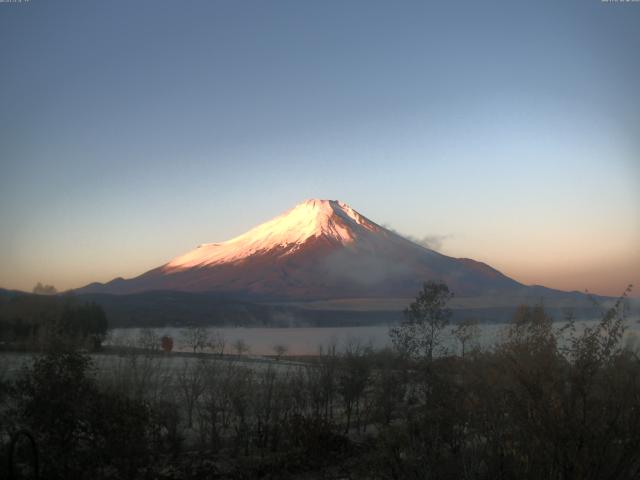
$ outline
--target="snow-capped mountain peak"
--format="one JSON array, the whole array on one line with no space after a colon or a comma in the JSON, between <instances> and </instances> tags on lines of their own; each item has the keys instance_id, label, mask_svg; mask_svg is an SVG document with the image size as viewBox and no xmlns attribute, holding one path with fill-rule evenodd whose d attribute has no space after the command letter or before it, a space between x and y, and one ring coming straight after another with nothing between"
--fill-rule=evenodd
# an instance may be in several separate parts
<instances>
[{"instance_id":1,"label":"snow-capped mountain peak","mask_svg":"<svg viewBox=\"0 0 640 480\"><path fill-rule=\"evenodd\" d=\"M332 243L346 245L363 236L380 231L380 227L360 214L345 203L335 200L310 199L298 205L277 217L258 226L241 235L226 242L203 244L194 250L171 260L162 269L166 272L173 272L195 267L202 267L235 262L260 252L275 250L283 250L282 255L286 255L295 251L311 239L321 237Z\"/></svg>"},{"instance_id":2,"label":"snow-capped mountain peak","mask_svg":"<svg viewBox=\"0 0 640 480\"><path fill-rule=\"evenodd\" d=\"M458 295L515 291L524 286L487 266L473 260L452 258L421 246L373 222L341 201L311 199L297 205L283 214L225 242L203 244L191 251L134 278L115 280L106 284L92 284L80 290L85 292L124 293L159 291L215 292L226 295L256 296L263 298L305 300L339 298L411 298L426 280L444 281Z\"/></svg>"}]
</instances>

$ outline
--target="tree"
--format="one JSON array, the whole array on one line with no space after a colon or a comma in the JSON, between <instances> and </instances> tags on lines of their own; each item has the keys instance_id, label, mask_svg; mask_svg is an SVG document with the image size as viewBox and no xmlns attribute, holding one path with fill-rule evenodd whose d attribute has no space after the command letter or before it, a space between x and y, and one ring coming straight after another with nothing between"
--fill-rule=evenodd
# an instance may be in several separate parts
<instances>
[{"instance_id":1,"label":"tree","mask_svg":"<svg viewBox=\"0 0 640 480\"><path fill-rule=\"evenodd\" d=\"M622 344L625 327L627 290L611 308L603 312L599 322L576 329L572 319L562 328L554 328L553 320L541 304L532 307L522 306L517 310L505 336L505 340L496 350L484 382L484 390L491 394L479 403L486 412L493 409L491 427L483 426L486 432L503 432L497 437L487 436L487 445L494 443L493 451L499 451L506 444L510 448L499 453L518 478L560 478L569 479L638 478L640 470L640 413L637 408L640 391L640 363L637 356L625 351ZM473 419L486 417L474 413ZM507 418L507 424L499 425Z\"/></svg>"},{"instance_id":2,"label":"tree","mask_svg":"<svg viewBox=\"0 0 640 480\"><path fill-rule=\"evenodd\" d=\"M222 356L224 354L224 350L226 345L226 338L222 332L214 331L210 336L208 341L207 346L210 349L215 353Z\"/></svg>"},{"instance_id":3,"label":"tree","mask_svg":"<svg viewBox=\"0 0 640 480\"><path fill-rule=\"evenodd\" d=\"M167 335L164 335L161 339L161 346L162 350L166 353L170 353L171 352L173 348L174 342L172 337Z\"/></svg>"},{"instance_id":4,"label":"tree","mask_svg":"<svg viewBox=\"0 0 640 480\"><path fill-rule=\"evenodd\" d=\"M138 347L148 351L156 351L160 346L161 341L156 331L150 328L142 328L139 332L136 342Z\"/></svg>"},{"instance_id":5,"label":"tree","mask_svg":"<svg viewBox=\"0 0 640 480\"><path fill-rule=\"evenodd\" d=\"M108 322L103 309L94 302L91 302L79 305L75 305L67 299L58 323L59 331L60 335L83 342L88 342L88 346L95 350L99 349L106 336L108 328Z\"/></svg>"},{"instance_id":6,"label":"tree","mask_svg":"<svg viewBox=\"0 0 640 480\"><path fill-rule=\"evenodd\" d=\"M33 292L34 294L43 295L53 295L57 294L57 289L52 285L44 285L40 282L39 281L35 287L34 285Z\"/></svg>"},{"instance_id":7,"label":"tree","mask_svg":"<svg viewBox=\"0 0 640 480\"><path fill-rule=\"evenodd\" d=\"M16 407L11 416L19 422L21 427L25 427L37 435L43 455L45 478L61 478L68 477L71 464L79 461L77 453L88 428L87 423L83 421L95 395L96 386L91 374L92 363L90 357L73 351L61 351L55 350L35 359L32 365L23 367L19 375L12 393Z\"/></svg>"},{"instance_id":8,"label":"tree","mask_svg":"<svg viewBox=\"0 0 640 480\"><path fill-rule=\"evenodd\" d=\"M240 338L236 340L233 344L233 348L234 348L238 356L240 356L244 354L249 352L249 347L244 340Z\"/></svg>"},{"instance_id":9,"label":"tree","mask_svg":"<svg viewBox=\"0 0 640 480\"><path fill-rule=\"evenodd\" d=\"M193 424L193 415L194 409L199 399L205 391L204 365L200 363L195 364L185 359L182 368L179 370L176 378L181 398L187 414L187 425L190 429Z\"/></svg>"},{"instance_id":10,"label":"tree","mask_svg":"<svg viewBox=\"0 0 640 480\"><path fill-rule=\"evenodd\" d=\"M459 342L461 346L461 356L464 358L467 343L480 335L480 329L477 320L473 319L467 319L460 322L453 330L452 328L452 333Z\"/></svg>"},{"instance_id":11,"label":"tree","mask_svg":"<svg viewBox=\"0 0 640 480\"><path fill-rule=\"evenodd\" d=\"M403 369L398 370L391 367L393 366L385 363L384 366L378 370L374 378L374 382L372 396L372 402L373 418L381 426L388 426L392 421L394 412L402 405L406 390L406 371Z\"/></svg>"},{"instance_id":12,"label":"tree","mask_svg":"<svg viewBox=\"0 0 640 480\"><path fill-rule=\"evenodd\" d=\"M25 346L46 349L53 343L67 343L95 350L99 349L106 336L108 328L108 322L104 310L95 302L81 303L74 296L40 295L30 295L20 294L0 303L0 334L4 340L16 344L21 343Z\"/></svg>"},{"instance_id":13,"label":"tree","mask_svg":"<svg viewBox=\"0 0 640 480\"><path fill-rule=\"evenodd\" d=\"M281 344L273 345L273 349L276 355L276 359L278 360L287 353L288 349L289 348L285 345Z\"/></svg>"},{"instance_id":14,"label":"tree","mask_svg":"<svg viewBox=\"0 0 640 480\"><path fill-rule=\"evenodd\" d=\"M425 282L415 301L404 311L404 317L399 326L391 328L390 335L394 346L402 353L412 357L424 357L431 362L434 353L441 343L441 334L449 323L452 312L446 305L453 296L446 284L431 281Z\"/></svg>"},{"instance_id":15,"label":"tree","mask_svg":"<svg viewBox=\"0 0 640 480\"><path fill-rule=\"evenodd\" d=\"M362 348L360 344L356 342L348 345L344 356L341 360L340 366L338 370L337 387L340 394L343 400L346 416L345 435L349 433L351 425L352 414L355 410L356 420L356 427L359 432L360 428L360 411L361 401L370 379L371 368L370 359L371 348Z\"/></svg>"},{"instance_id":16,"label":"tree","mask_svg":"<svg viewBox=\"0 0 640 480\"><path fill-rule=\"evenodd\" d=\"M149 457L154 451L151 434L158 429L152 418L150 405L114 391L103 391L100 387L93 362L89 356L68 349L52 349L42 356L37 357L32 364L22 368L10 392L12 405L7 413L13 428L30 430L37 440L41 472L38 478L46 478L51 480L75 478L104 478L98 473L111 470L114 478L137 478L138 468L148 462Z\"/></svg>"},{"instance_id":17,"label":"tree","mask_svg":"<svg viewBox=\"0 0 640 480\"><path fill-rule=\"evenodd\" d=\"M182 333L182 337L183 341L188 347L192 349L194 354L198 351L202 352L209 342L208 333L206 329L202 327L192 326L188 326Z\"/></svg>"}]
</instances>

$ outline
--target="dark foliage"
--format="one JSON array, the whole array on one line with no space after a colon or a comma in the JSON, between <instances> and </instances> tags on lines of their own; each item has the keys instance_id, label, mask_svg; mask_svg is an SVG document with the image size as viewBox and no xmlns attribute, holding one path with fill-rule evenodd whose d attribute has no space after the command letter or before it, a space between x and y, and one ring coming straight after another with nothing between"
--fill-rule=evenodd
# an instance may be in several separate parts
<instances>
[{"instance_id":1,"label":"dark foliage","mask_svg":"<svg viewBox=\"0 0 640 480\"><path fill-rule=\"evenodd\" d=\"M31 366L24 369L15 383L10 394L13 401L7 417L13 420L11 429L24 428L33 433L36 439L41 458L42 478L52 479L91 478L109 476L113 478L137 478L139 471L150 464L153 453L160 450L162 436L159 424L155 421L151 406L147 403L133 400L122 395L100 391L92 373L92 365L89 357L70 350L53 350L36 359Z\"/></svg>"},{"instance_id":2,"label":"dark foliage","mask_svg":"<svg viewBox=\"0 0 640 480\"><path fill-rule=\"evenodd\" d=\"M108 329L108 323L103 308L92 302L80 302L72 296L16 295L0 303L0 340L6 348L35 350L48 348L54 343L62 342L94 350L99 349Z\"/></svg>"},{"instance_id":3,"label":"dark foliage","mask_svg":"<svg viewBox=\"0 0 640 480\"><path fill-rule=\"evenodd\" d=\"M464 356L428 355L439 345L436 340L413 356L388 350L376 351L354 342L340 355L331 347L309 362L289 369L280 367L247 368L243 363L205 356L172 370L155 371L169 355L152 354L126 359L121 382L106 388L94 377L90 359L71 350L54 350L39 358L13 382L6 382L0 391L5 424L33 432L41 449L44 478L72 478L243 479L247 478L454 479L637 479L640 474L640 358L635 350L623 346L625 310L624 298L603 313L598 323L583 330L570 322L560 329L541 305L520 307L505 330L502 341L489 351L468 350ZM447 290L438 285L426 286L409 318L445 324ZM159 383L171 378L168 390L151 384L155 377Z\"/></svg>"}]
</instances>

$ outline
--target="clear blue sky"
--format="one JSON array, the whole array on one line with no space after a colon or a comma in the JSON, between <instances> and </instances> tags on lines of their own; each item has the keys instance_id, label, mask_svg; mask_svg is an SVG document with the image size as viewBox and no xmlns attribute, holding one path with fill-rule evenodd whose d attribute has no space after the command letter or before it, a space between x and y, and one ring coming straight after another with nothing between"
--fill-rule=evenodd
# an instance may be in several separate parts
<instances>
[{"instance_id":1,"label":"clear blue sky","mask_svg":"<svg viewBox=\"0 0 640 480\"><path fill-rule=\"evenodd\" d=\"M204 242L226 240L310 197L339 199L376 221L413 236L443 236L442 252L486 261L518 280L561 288L619 294L627 283L640 281L640 3L604 3L599 0L470 2L281 1L33 1L0 5L0 287L30 289L39 280L63 289L120 276L134 276Z\"/></svg>"}]
</instances>

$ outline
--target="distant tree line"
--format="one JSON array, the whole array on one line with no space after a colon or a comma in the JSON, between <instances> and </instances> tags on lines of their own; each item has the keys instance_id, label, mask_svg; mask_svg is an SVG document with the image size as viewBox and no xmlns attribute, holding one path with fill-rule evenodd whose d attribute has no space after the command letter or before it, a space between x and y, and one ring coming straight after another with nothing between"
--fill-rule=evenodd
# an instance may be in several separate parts
<instances>
[{"instance_id":1,"label":"distant tree line","mask_svg":"<svg viewBox=\"0 0 640 480\"><path fill-rule=\"evenodd\" d=\"M54 295L58 293L56 288L53 285L43 284L39 282L34 286L33 291L34 294L43 295Z\"/></svg>"},{"instance_id":2,"label":"distant tree line","mask_svg":"<svg viewBox=\"0 0 640 480\"><path fill-rule=\"evenodd\" d=\"M92 350L98 349L107 334L108 324L106 316L102 308L94 302L81 302L71 296L53 296L31 295L26 294L5 298L0 301L0 345L6 349L45 349L53 342L68 342L75 346L79 346Z\"/></svg>"}]
</instances>

